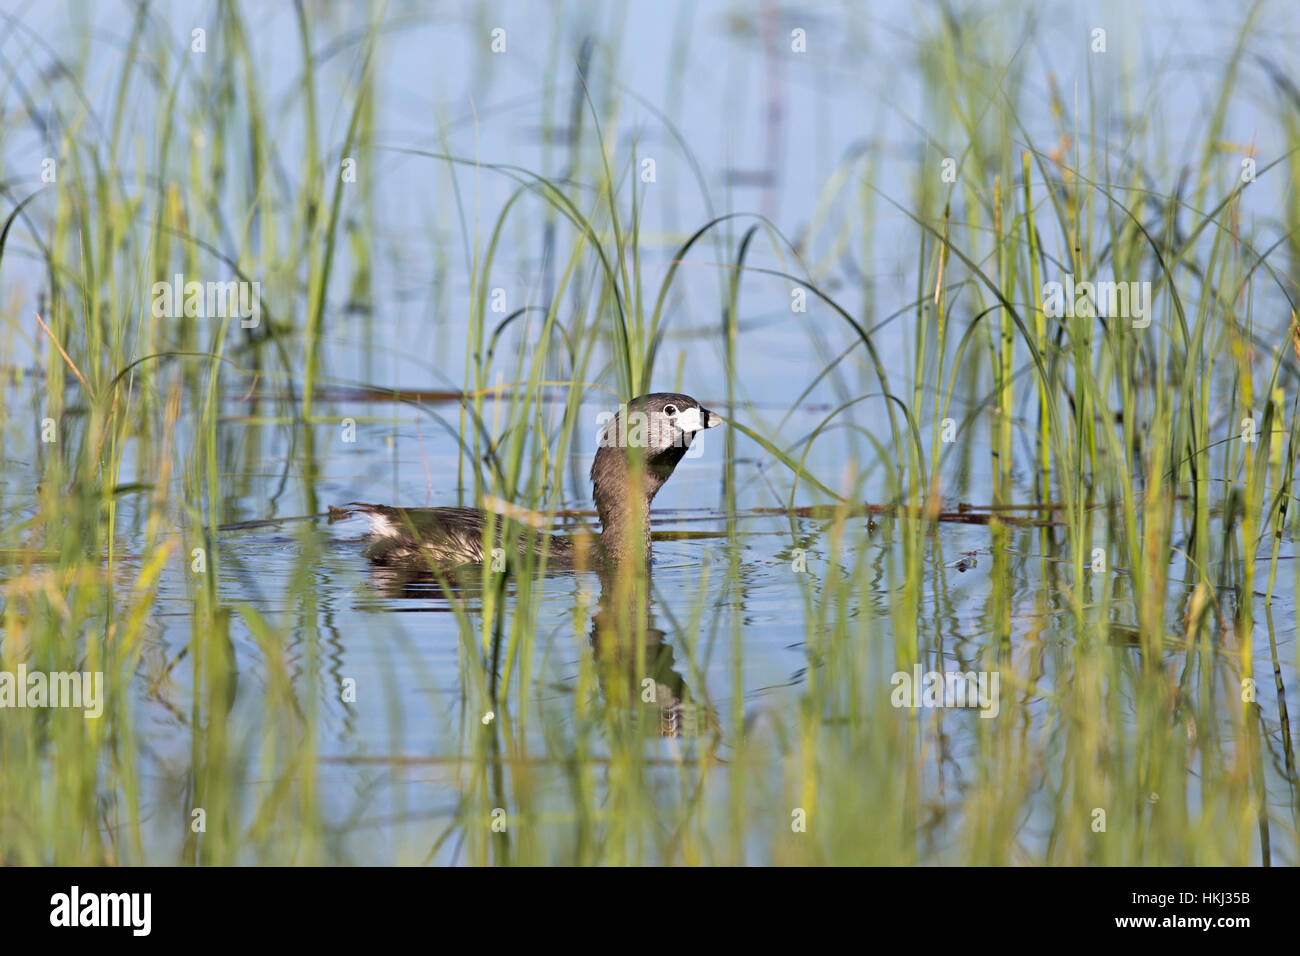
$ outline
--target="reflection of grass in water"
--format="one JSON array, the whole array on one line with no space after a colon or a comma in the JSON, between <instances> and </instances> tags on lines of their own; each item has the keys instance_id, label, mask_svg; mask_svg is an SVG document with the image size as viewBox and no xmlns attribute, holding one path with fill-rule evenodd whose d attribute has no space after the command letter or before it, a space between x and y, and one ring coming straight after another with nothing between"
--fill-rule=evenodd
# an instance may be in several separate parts
<instances>
[{"instance_id":1,"label":"reflection of grass in water","mask_svg":"<svg viewBox=\"0 0 1300 956\"><path fill-rule=\"evenodd\" d=\"M459 443L466 500L491 496L549 515L587 489L564 465L593 440L579 404L663 388L726 396L723 546L697 570L699 593L615 601L612 628L642 637L617 646L590 638L595 599L575 602L568 638L581 650L573 687L547 694L556 639L540 630L549 580L528 569L445 594L460 636L462 705L441 733L460 793L455 814L422 827L407 858L487 862L863 862L1242 863L1268 853L1295 862L1295 756L1284 709L1255 668L1254 627L1261 623L1282 682L1296 674L1279 659L1272 611L1253 591L1276 591L1296 438L1289 325L1254 318L1259 303L1295 290L1276 257L1238 216L1241 186L1222 144L1255 20L1222 77L1188 191L1171 192L1158 141L1138 112L1119 154L1087 129L1095 120L1053 94L1051 145L1022 114L1021 71L987 26L953 22L921 41L928 137L963 144L956 184L922 173L907 215L917 247L916 298L882 321L870 291L856 310L829 281L858 224L867 250L890 190L875 191L876 147L855 150L830 177L798 242L756 216L720 215L694 225L657 288L644 265L642 151L617 144L620 92L589 47L565 117L571 139L544 147L543 173L454 155L445 129L435 151L375 142L375 31L361 29L349 65L320 61L320 36L300 22L306 69L291 103L304 130L301 156L284 143L242 20L227 6L205 72L177 53L143 11L115 75L108 119L85 110L85 63L29 89L57 113L59 184L30 201L11 184L2 263L31 252L52 279L42 330L10 313L9 329L38 337L45 385L36 408L4 408L14 441L50 417L59 440L37 447L37 500L5 522L3 669L104 670L111 697L99 722L66 710L8 710L0 727L0 858L26 862L322 862L354 860L349 828L321 790L338 768L320 757L341 714L347 740L360 712L382 706L392 731L430 718L398 700L398 666L435 685L414 645L395 637L382 692L339 706L341 643L318 592L319 538L301 523L282 613L258 601L258 567L241 567L211 530L262 488L260 459L288 438L287 468L273 495L301 488L301 510L316 513L322 438L339 426L318 403L343 267L350 301L367 302L377 232L364 173L353 206L334 171L346 156L371 169L398 148L443 180L472 290L460 416L408 399ZM790 640L806 648L807 668L783 699L746 684L744 613L756 552L742 558L743 437L779 466L763 472L784 502L827 504L828 513L789 513L789 538L770 560L791 568L805 551L812 574L791 574ZM791 444L750 399L739 341L755 289L806 288L810 341L826 359L793 412L819 384L839 399L812 432ZM159 320L148 308L153 280L217 270L263 283L263 327ZM685 268L719 275L717 342L725 380L703 385L673 378L667 310ZM994 504L1051 503L1046 528L993 520L972 619L937 519L954 497ZM999 718L891 708L890 674L922 667L999 672ZM1153 323L1044 316L1039 289L1064 274L1152 282ZM503 317L489 308L503 244L545 225L547 259L528 301ZM680 696L710 718L666 750L646 744L646 691ZM190 745L161 790L141 711L167 705ZM159 601L185 584L188 645L161 656ZM877 352L876 330L903 314L913 318L911 367ZM518 185L494 216L478 200L483 178L505 176ZM856 504L873 495L902 508L870 535ZM1296 104L1280 86L1276 112L1288 146L1300 147ZM316 91L343 80L337 123L324 123ZM844 445L843 471L818 473L811 450ZM142 102L159 117L148 138L127 121ZM248 393L239 421L220 426L225 403ZM1242 701L1241 679L1260 680L1259 705ZM1238 422L1253 415L1259 443L1241 442ZM394 817L407 811L397 755ZM1273 228L1288 236L1299 210L1290 205ZM1298 169L1291 151L1260 177ZM508 810L508 830L493 831L493 809ZM791 831L794 810L807 812L807 833ZM666 116L667 139L694 157ZM192 809L204 809L206 832L191 830ZM368 317L355 324L379 348Z\"/></svg>"}]
</instances>

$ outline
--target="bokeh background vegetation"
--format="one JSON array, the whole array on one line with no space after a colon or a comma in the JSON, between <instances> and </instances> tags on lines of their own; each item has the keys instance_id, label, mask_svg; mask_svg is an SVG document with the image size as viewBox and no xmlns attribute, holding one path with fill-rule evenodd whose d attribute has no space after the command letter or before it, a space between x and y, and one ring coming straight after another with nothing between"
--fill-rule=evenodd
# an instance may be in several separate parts
<instances>
[{"instance_id":1,"label":"bokeh background vegetation","mask_svg":"<svg viewBox=\"0 0 1300 956\"><path fill-rule=\"evenodd\" d=\"M1296 864L1300 802L1289 713L1296 705L1297 263L1300 246L1300 16L1286 4L879 4L9 3L0 8L0 416L0 669L103 671L108 697L99 720L70 709L0 709L0 862L22 864L472 863ZM685 390L726 417L655 502L656 564L644 640L617 647L593 637L600 582L588 575L480 574L451 587L368 574L356 524L325 521L326 506L356 499L413 505L510 502L564 526L592 522L586 476L602 411L649 390ZM999 674L999 713L891 706L892 674L916 668ZM154 283L184 279L259 283L260 320L156 316ZM1065 278L1150 283L1152 319L1044 314L1042 287Z\"/></svg>"}]
</instances>

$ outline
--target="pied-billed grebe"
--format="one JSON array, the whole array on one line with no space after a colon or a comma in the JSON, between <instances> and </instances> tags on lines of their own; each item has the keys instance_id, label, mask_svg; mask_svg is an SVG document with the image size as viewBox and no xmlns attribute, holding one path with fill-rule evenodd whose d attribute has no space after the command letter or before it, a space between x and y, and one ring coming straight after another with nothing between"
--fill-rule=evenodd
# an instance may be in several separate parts
<instances>
[{"instance_id":1,"label":"pied-billed grebe","mask_svg":"<svg viewBox=\"0 0 1300 956\"><path fill-rule=\"evenodd\" d=\"M604 566L624 564L640 555L648 562L650 546L649 505L687 451L696 432L722 424L722 419L685 394L653 393L630 401L603 429L590 473L596 507L601 523L600 548L595 560ZM486 513L478 509L453 507L406 508L356 503L331 510L332 520L355 513L365 514L371 522L371 541L365 553L372 564L423 572L485 561L483 542ZM518 540L531 541L536 554L547 548L551 568L572 568L576 560L574 540L562 536L530 535ZM498 544L506 519L497 519ZM640 491L632 484L640 478Z\"/></svg>"}]
</instances>

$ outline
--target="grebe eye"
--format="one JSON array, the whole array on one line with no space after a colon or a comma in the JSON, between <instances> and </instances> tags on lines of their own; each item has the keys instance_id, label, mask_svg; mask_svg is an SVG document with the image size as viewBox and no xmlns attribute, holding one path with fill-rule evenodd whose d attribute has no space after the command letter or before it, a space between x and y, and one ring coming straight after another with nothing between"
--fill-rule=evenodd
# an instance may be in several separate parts
<instances>
[{"instance_id":1,"label":"grebe eye","mask_svg":"<svg viewBox=\"0 0 1300 956\"><path fill-rule=\"evenodd\" d=\"M673 404L667 404L664 409L664 413L669 416L674 416L678 414L678 408Z\"/></svg>"}]
</instances>

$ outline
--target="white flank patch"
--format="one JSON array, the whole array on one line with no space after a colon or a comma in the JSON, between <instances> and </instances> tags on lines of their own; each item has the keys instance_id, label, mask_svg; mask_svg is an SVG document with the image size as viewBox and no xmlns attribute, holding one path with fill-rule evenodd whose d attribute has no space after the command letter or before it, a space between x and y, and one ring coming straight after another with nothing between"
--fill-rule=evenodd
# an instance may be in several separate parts
<instances>
[{"instance_id":1,"label":"white flank patch","mask_svg":"<svg viewBox=\"0 0 1300 956\"><path fill-rule=\"evenodd\" d=\"M380 537L398 537L398 528L388 517L380 513L372 512L367 512L366 516L369 520L371 534Z\"/></svg>"}]
</instances>

